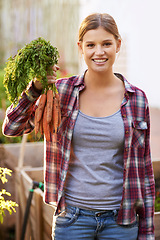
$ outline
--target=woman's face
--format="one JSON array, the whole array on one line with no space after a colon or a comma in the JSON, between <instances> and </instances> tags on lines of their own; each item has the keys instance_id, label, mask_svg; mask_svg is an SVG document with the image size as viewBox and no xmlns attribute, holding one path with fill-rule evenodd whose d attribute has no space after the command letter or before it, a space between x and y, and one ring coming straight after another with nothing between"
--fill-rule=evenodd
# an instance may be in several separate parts
<instances>
[{"instance_id":1,"label":"woman's face","mask_svg":"<svg viewBox=\"0 0 160 240\"><path fill-rule=\"evenodd\" d=\"M99 27L99 28L92 30L87 31L84 36L82 42L78 42L78 45L81 52L84 56L84 59L88 67L88 70L91 70L95 72L103 72L112 71L112 67L115 61L116 55L120 48L121 42L120 40L116 40L114 36L110 33L106 31L103 27Z\"/></svg>"}]
</instances>

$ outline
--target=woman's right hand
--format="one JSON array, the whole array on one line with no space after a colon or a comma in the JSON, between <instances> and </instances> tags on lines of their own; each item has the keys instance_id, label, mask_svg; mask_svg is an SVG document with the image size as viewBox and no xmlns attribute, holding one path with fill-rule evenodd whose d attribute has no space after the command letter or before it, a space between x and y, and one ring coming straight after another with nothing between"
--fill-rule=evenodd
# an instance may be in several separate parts
<instances>
[{"instance_id":1,"label":"woman's right hand","mask_svg":"<svg viewBox=\"0 0 160 240\"><path fill-rule=\"evenodd\" d=\"M56 73L58 69L59 71L59 66L57 65L55 65L52 67L53 71L53 75L48 75L47 74L48 84L54 84L56 81L57 73ZM41 91L43 87L42 86L41 82L36 78L34 80L34 86L37 90Z\"/></svg>"}]
</instances>

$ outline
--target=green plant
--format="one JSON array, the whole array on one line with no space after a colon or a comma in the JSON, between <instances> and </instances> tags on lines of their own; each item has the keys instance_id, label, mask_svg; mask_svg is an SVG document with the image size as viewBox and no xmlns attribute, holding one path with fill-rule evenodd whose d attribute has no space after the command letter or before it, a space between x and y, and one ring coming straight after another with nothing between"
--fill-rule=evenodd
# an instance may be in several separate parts
<instances>
[{"instance_id":1,"label":"green plant","mask_svg":"<svg viewBox=\"0 0 160 240\"><path fill-rule=\"evenodd\" d=\"M18 207L18 204L15 202L11 200L5 200L4 196L3 195L11 196L11 194L4 189L3 188L0 192L0 222L3 223L3 218L5 215L5 210L7 210L11 215L13 211L16 212L15 207ZM3 184L9 181L7 180L6 176L7 175L11 176L11 172L13 172L9 169L0 167L0 180L1 180Z\"/></svg>"},{"instance_id":2,"label":"green plant","mask_svg":"<svg viewBox=\"0 0 160 240\"><path fill-rule=\"evenodd\" d=\"M158 191L156 191L155 204L155 212L159 212L160 210L160 192Z\"/></svg>"},{"instance_id":3,"label":"green plant","mask_svg":"<svg viewBox=\"0 0 160 240\"><path fill-rule=\"evenodd\" d=\"M7 98L6 91L5 93L5 88L3 83L4 77L5 72L4 69L3 70L0 66L0 108L4 108L9 106L10 104L10 102Z\"/></svg>"},{"instance_id":4,"label":"green plant","mask_svg":"<svg viewBox=\"0 0 160 240\"><path fill-rule=\"evenodd\" d=\"M8 95L9 100L15 104L17 103L20 97L22 92L27 89L28 83L36 77L37 77L43 86L43 90L48 90L47 74L53 74L52 65L57 64L59 55L57 48L53 47L49 42L45 41L42 37L32 41L28 44L26 44L23 48L18 51L17 55L8 59L7 65L5 69L4 81L4 85L6 89L7 97Z\"/></svg>"},{"instance_id":5,"label":"green plant","mask_svg":"<svg viewBox=\"0 0 160 240\"><path fill-rule=\"evenodd\" d=\"M4 74L4 70L0 69L0 87L1 99L6 97L5 94L6 96L5 92L5 89L3 84Z\"/></svg>"}]
</instances>

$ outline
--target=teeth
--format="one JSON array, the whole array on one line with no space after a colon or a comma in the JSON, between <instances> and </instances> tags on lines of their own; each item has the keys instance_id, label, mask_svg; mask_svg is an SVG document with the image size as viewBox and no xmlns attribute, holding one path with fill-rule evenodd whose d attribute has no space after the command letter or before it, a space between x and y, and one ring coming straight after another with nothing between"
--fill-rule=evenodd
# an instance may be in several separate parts
<instances>
[{"instance_id":1,"label":"teeth","mask_svg":"<svg viewBox=\"0 0 160 240\"><path fill-rule=\"evenodd\" d=\"M104 62L107 60L105 59L94 59L94 61L99 63Z\"/></svg>"}]
</instances>

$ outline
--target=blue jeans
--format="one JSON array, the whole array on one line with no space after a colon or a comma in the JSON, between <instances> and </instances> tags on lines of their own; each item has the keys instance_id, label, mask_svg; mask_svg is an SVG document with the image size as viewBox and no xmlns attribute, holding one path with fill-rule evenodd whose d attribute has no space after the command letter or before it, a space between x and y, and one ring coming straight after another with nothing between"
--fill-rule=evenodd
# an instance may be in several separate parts
<instances>
[{"instance_id":1,"label":"blue jeans","mask_svg":"<svg viewBox=\"0 0 160 240\"><path fill-rule=\"evenodd\" d=\"M53 229L52 236L54 240L81 240L79 239L88 240L136 240L138 235L138 225L137 221L131 225L125 226L121 226L116 223L116 219L118 212L117 210L101 211L92 211L76 208L78 207L67 206L66 211L56 217L53 223Z\"/></svg>"}]
</instances>

